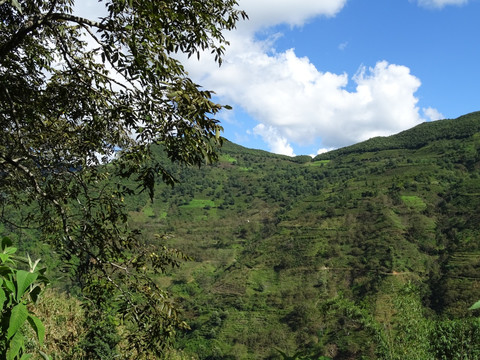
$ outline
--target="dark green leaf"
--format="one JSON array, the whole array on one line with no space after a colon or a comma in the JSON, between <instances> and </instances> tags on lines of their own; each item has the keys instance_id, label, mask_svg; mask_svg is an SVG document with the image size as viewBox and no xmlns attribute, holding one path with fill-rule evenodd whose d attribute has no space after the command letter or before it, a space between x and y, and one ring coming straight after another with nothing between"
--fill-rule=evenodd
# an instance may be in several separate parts
<instances>
[{"instance_id":1,"label":"dark green leaf","mask_svg":"<svg viewBox=\"0 0 480 360\"><path fill-rule=\"evenodd\" d=\"M45 335L45 328L41 320L36 317L35 316L30 314L27 319L30 324L32 328L35 332L37 336L40 346L43 346L43 343Z\"/></svg>"},{"instance_id":2,"label":"dark green leaf","mask_svg":"<svg viewBox=\"0 0 480 360\"><path fill-rule=\"evenodd\" d=\"M18 303L20 304L15 305L12 310L7 333L7 339L9 339L19 332L19 330L24 323L26 321L29 314L27 309L25 305L22 303Z\"/></svg>"},{"instance_id":3,"label":"dark green leaf","mask_svg":"<svg viewBox=\"0 0 480 360\"><path fill-rule=\"evenodd\" d=\"M7 299L5 292L2 287L3 287L3 281L4 280L0 279L0 313L2 312L4 304Z\"/></svg>"},{"instance_id":4,"label":"dark green leaf","mask_svg":"<svg viewBox=\"0 0 480 360\"><path fill-rule=\"evenodd\" d=\"M2 249L2 252L5 248L13 246L12 245L12 242L10 238L8 237L2 237L1 245Z\"/></svg>"}]
</instances>

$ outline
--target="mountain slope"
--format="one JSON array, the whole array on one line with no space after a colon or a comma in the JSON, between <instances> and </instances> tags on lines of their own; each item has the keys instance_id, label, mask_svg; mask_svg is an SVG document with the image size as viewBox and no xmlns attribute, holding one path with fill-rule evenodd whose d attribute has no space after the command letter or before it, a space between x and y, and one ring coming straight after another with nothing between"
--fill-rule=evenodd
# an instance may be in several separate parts
<instances>
[{"instance_id":1,"label":"mountain slope","mask_svg":"<svg viewBox=\"0 0 480 360\"><path fill-rule=\"evenodd\" d=\"M480 154L480 113L473 113L456 119L425 123L394 136L378 138L321 155L312 160L307 157L291 158L250 149L226 142L219 163L199 169L170 167L182 183L172 189L159 184L154 203L141 196L129 200L133 218L148 232L173 235L166 244L179 248L195 259L159 281L178 297L192 328L176 344L186 353L200 359L241 359L280 358L281 351L290 354L303 351L313 359L321 355L337 359L383 358L398 359L458 358L455 351L472 359L480 353L478 333L480 325L472 319L468 307L480 297Z\"/></svg>"},{"instance_id":2,"label":"mountain slope","mask_svg":"<svg viewBox=\"0 0 480 360\"><path fill-rule=\"evenodd\" d=\"M169 245L180 248L196 260L186 263L169 278L160 279L180 300L193 329L177 343L186 353L202 358L281 358L279 350L292 354L300 350L337 359L390 358L436 358L454 358L446 353L447 345L439 345L440 337L450 339L449 348L455 348L459 330L465 339L480 327L472 324L468 307L480 297L480 154L480 112L454 119L423 124L394 136L374 139L318 156L312 161L304 157L290 158L249 149L227 142L223 148L219 163L200 169L173 169L182 183L173 189L159 186L154 204L146 203L131 213L148 231L174 233ZM469 342L469 352L480 351L478 338ZM414 328L423 328L425 332L420 337Z\"/></svg>"},{"instance_id":3,"label":"mountain slope","mask_svg":"<svg viewBox=\"0 0 480 360\"><path fill-rule=\"evenodd\" d=\"M347 154L386 150L399 149L418 149L425 146L430 143L451 139L461 139L468 138L480 131L480 123L478 122L479 112L475 112L460 117L454 120L443 120L431 122L426 122L398 134L386 137L376 137L360 143L316 156L315 160L330 159Z\"/></svg>"}]
</instances>

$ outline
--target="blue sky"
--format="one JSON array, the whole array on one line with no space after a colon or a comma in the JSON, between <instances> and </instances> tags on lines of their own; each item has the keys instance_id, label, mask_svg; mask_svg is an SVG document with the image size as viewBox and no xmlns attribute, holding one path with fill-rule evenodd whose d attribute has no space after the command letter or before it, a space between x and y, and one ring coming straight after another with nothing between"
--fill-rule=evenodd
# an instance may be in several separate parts
<instances>
[{"instance_id":1,"label":"blue sky","mask_svg":"<svg viewBox=\"0 0 480 360\"><path fill-rule=\"evenodd\" d=\"M216 91L220 102L232 105L234 110L222 116L225 137L241 145L289 155L316 154L323 151L348 145L379 135L390 135L409 128L424 121L457 117L466 113L479 110L480 58L480 1L472 0L297 0L293 1L265 0L239 0L240 7L246 9L250 16L249 24L240 24L239 29L229 35L231 46L227 51L225 63L220 69L211 64L211 59L207 55L199 62L186 64L196 82Z\"/></svg>"},{"instance_id":2,"label":"blue sky","mask_svg":"<svg viewBox=\"0 0 480 360\"><path fill-rule=\"evenodd\" d=\"M217 94L216 99L220 103L232 105L234 109L221 114L220 119L225 130L223 135L230 140L244 146L289 155L315 155L324 151L349 145L375 136L395 134L425 121L456 117L480 109L480 20L480 0L238 0L239 7L247 11L251 20L238 24L238 29L225 35L231 43L227 50L223 65L219 68L208 53L202 55L201 60L181 58L194 81ZM85 0L77 3L77 10L92 15L99 11L95 0Z\"/></svg>"}]
</instances>

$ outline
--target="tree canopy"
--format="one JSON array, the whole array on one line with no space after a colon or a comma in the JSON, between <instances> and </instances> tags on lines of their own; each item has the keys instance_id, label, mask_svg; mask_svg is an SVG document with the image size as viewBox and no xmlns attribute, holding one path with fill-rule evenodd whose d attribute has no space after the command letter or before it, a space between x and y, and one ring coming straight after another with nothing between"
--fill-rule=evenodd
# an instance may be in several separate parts
<instances>
[{"instance_id":1,"label":"tree canopy","mask_svg":"<svg viewBox=\"0 0 480 360\"><path fill-rule=\"evenodd\" d=\"M152 279L152 273L178 263L181 253L163 246L161 233L157 239L143 239L139 230L130 228L123 202L124 196L147 190L151 197L158 176L171 185L176 181L151 152L151 144L160 144L171 160L195 166L216 159L216 149L221 143L219 122L213 117L224 107L212 101L212 92L203 89L192 81L178 58L178 52L194 57L209 51L220 65L227 43L223 31L233 29L237 21L247 16L237 8L236 0L102 0L105 10L99 18L84 18L74 14L74 0L0 0L0 120L2 128L0 143L0 198L2 209L2 222L17 226L39 226L44 236L62 256L81 287L92 320L109 313L102 321L111 324L123 323L122 340L112 337L104 341L112 348L120 343L138 354L161 354L176 328L185 326L176 315L176 307ZM10 210L19 207L28 208L20 222L9 217ZM88 358L100 356L93 347Z\"/></svg>"}]
</instances>

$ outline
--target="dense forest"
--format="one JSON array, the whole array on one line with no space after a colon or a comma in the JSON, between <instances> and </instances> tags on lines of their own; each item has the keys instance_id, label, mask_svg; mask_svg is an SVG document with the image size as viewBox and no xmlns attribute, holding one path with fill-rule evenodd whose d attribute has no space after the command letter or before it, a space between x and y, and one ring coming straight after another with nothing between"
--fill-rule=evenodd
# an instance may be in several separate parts
<instances>
[{"instance_id":1,"label":"dense forest","mask_svg":"<svg viewBox=\"0 0 480 360\"><path fill-rule=\"evenodd\" d=\"M226 141L221 151L219 161L199 168L171 165L166 158L161 160L179 183L173 187L158 182L152 202L146 192L124 198L133 223L167 247L181 250L189 259L157 278L158 285L171 291L189 328L176 336L172 358L188 359L480 359L480 321L477 312L468 308L480 298L480 113L472 113L456 119L425 123L396 135L376 138L312 158L308 156L287 157L245 148ZM75 358L73 350L83 338L78 323L82 311L75 299L75 285L68 281L47 246L37 244L35 231L19 230L4 223L1 231L18 242L21 248L42 257L47 264L54 289L47 292L37 314L46 316L47 344L58 358ZM163 153L159 146L153 150L160 159Z\"/></svg>"}]
</instances>

